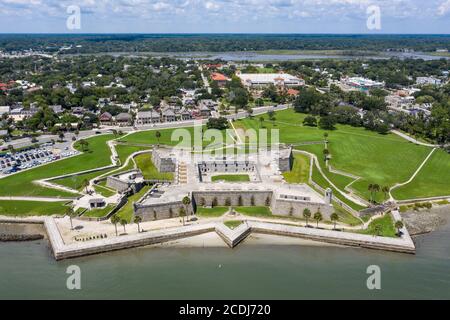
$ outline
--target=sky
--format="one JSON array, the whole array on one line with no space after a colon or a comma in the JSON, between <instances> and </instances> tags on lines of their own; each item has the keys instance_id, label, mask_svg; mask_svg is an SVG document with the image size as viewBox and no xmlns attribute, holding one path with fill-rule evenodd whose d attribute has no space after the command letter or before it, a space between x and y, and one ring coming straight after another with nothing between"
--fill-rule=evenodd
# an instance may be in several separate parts
<instances>
[{"instance_id":1,"label":"sky","mask_svg":"<svg viewBox=\"0 0 450 320\"><path fill-rule=\"evenodd\" d=\"M450 0L0 0L0 33L369 33L450 33ZM77 6L80 10L80 29L69 29L66 22L73 12L68 13L69 6ZM380 22L377 28L368 28L367 20ZM376 15L373 6L379 7L380 16Z\"/></svg>"}]
</instances>

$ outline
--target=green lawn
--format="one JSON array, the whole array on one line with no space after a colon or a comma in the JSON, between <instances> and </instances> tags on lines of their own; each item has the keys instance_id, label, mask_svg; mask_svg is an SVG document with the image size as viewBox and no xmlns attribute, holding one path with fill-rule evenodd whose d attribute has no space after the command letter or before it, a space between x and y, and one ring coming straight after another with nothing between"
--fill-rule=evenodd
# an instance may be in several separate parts
<instances>
[{"instance_id":1,"label":"green lawn","mask_svg":"<svg viewBox=\"0 0 450 320\"><path fill-rule=\"evenodd\" d=\"M128 157L132 154L136 152L147 150L150 149L147 147L135 146L123 144L120 144L116 145L116 150L118 154L121 164L121 165L125 164L126 161Z\"/></svg>"},{"instance_id":2,"label":"green lawn","mask_svg":"<svg viewBox=\"0 0 450 320\"><path fill-rule=\"evenodd\" d=\"M351 185L360 195L369 200L370 195L368 184L378 184L382 186L392 186L397 183L407 181L427 156L431 150L427 147L415 145L393 134L382 135L360 128L341 125L337 125L335 130L329 132L329 148L332 157L330 164L335 168L363 178ZM247 118L236 122L235 126L242 128L250 128L258 130L262 127L269 129L278 129L281 143L294 144L309 141L322 141L325 131L318 128L307 127L302 125L305 114L300 114L291 109L277 112L275 124L268 120L268 116L264 115L265 120L262 126L259 120L259 116L254 118ZM442 191L432 185L444 185L448 179L448 174L440 175L436 174L434 178L425 182L424 189L428 188L428 195L442 195ZM339 188L343 188L354 180L347 177L330 173L328 176ZM322 162L324 145L297 146L297 148L314 153ZM381 202L384 198L383 193L378 193L377 200ZM436 165L432 165L430 170L434 170L438 162L446 162L442 160L436 160ZM415 193L406 191L404 197L408 197ZM449 167L444 164L440 164L441 171ZM269 136L268 142L272 141Z\"/></svg>"},{"instance_id":3,"label":"green lawn","mask_svg":"<svg viewBox=\"0 0 450 320\"><path fill-rule=\"evenodd\" d=\"M228 212L229 208L227 207L218 207L210 208L198 207L197 210L196 215L200 217L209 218L214 218L223 216L224 214Z\"/></svg>"},{"instance_id":4,"label":"green lawn","mask_svg":"<svg viewBox=\"0 0 450 320\"><path fill-rule=\"evenodd\" d=\"M287 183L294 184L304 183L308 183L309 179L310 163L310 159L308 156L300 154L294 154L294 164L291 172L282 173Z\"/></svg>"},{"instance_id":5,"label":"green lawn","mask_svg":"<svg viewBox=\"0 0 450 320\"><path fill-rule=\"evenodd\" d=\"M25 217L26 216L41 216L60 215L64 215L67 208L65 205L65 202L45 202L23 201L0 201L0 215L11 216Z\"/></svg>"},{"instance_id":6,"label":"green lawn","mask_svg":"<svg viewBox=\"0 0 450 320\"><path fill-rule=\"evenodd\" d=\"M70 177L61 179L53 180L52 182L75 190L82 191L83 187L83 183L85 180L89 181L93 179L110 171L111 171L111 169L107 169L105 170L104 170L88 173Z\"/></svg>"},{"instance_id":7,"label":"green lawn","mask_svg":"<svg viewBox=\"0 0 450 320\"><path fill-rule=\"evenodd\" d=\"M233 230L237 228L238 227L244 223L242 221L234 220L232 221L228 221L224 222L225 226L226 226L230 229Z\"/></svg>"},{"instance_id":8,"label":"green lawn","mask_svg":"<svg viewBox=\"0 0 450 320\"><path fill-rule=\"evenodd\" d=\"M394 225L394 221L390 213L385 215L386 216L376 219L370 223L368 229L361 231L361 233L371 235L376 235L376 226L379 225L381 226L381 236L386 237L390 237L394 238L398 236L396 234L397 232Z\"/></svg>"},{"instance_id":9,"label":"green lawn","mask_svg":"<svg viewBox=\"0 0 450 320\"><path fill-rule=\"evenodd\" d=\"M120 217L122 219L124 219L130 223L132 222L133 214L134 212L133 203L137 201L141 198L150 190L150 186L145 186L141 191L135 194L128 198L128 201L126 205L120 209L116 215Z\"/></svg>"},{"instance_id":10,"label":"green lawn","mask_svg":"<svg viewBox=\"0 0 450 320\"><path fill-rule=\"evenodd\" d=\"M108 188L105 187L101 185L94 185L94 188L97 193L105 197L110 197L116 194L117 193L113 191Z\"/></svg>"},{"instance_id":11,"label":"green lawn","mask_svg":"<svg viewBox=\"0 0 450 320\"><path fill-rule=\"evenodd\" d=\"M249 175L245 174L238 174L234 175L230 174L231 175L220 175L212 176L211 178L212 182L224 181L229 182L248 182L251 180L250 179Z\"/></svg>"},{"instance_id":12,"label":"green lawn","mask_svg":"<svg viewBox=\"0 0 450 320\"><path fill-rule=\"evenodd\" d=\"M89 151L75 157L48 164L34 169L4 178L0 180L0 196L24 196L71 197L73 194L58 190L46 188L33 184L33 181L40 179L49 178L66 174L73 173L110 165L110 151L106 144L107 141L112 139L113 135L102 135L88 139L89 145Z\"/></svg>"},{"instance_id":13,"label":"green lawn","mask_svg":"<svg viewBox=\"0 0 450 320\"><path fill-rule=\"evenodd\" d=\"M241 214L254 217L273 217L273 215L269 207L260 207L257 206L253 207L238 207L234 208L235 211Z\"/></svg>"},{"instance_id":14,"label":"green lawn","mask_svg":"<svg viewBox=\"0 0 450 320\"><path fill-rule=\"evenodd\" d=\"M442 196L446 196L450 195L450 154L442 150L437 150L432 156L413 181L409 184L395 190L393 193L395 199L402 200L427 197Z\"/></svg>"},{"instance_id":15,"label":"green lawn","mask_svg":"<svg viewBox=\"0 0 450 320\"><path fill-rule=\"evenodd\" d=\"M114 209L114 205L109 205L104 208L100 209L90 210L86 211L83 215L84 217L95 218L102 218L106 216L108 214Z\"/></svg>"},{"instance_id":16,"label":"green lawn","mask_svg":"<svg viewBox=\"0 0 450 320\"><path fill-rule=\"evenodd\" d=\"M168 180L172 181L174 178L174 173L160 173L153 163L151 154L142 154L135 157L135 161L137 166L142 172L146 180Z\"/></svg>"}]
</instances>

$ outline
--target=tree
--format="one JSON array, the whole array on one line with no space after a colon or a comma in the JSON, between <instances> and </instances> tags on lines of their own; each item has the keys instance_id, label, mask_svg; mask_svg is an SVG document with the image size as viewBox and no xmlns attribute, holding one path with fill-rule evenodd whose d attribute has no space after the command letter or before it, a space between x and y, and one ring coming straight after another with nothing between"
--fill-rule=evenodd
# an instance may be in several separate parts
<instances>
[{"instance_id":1,"label":"tree","mask_svg":"<svg viewBox=\"0 0 450 320\"><path fill-rule=\"evenodd\" d=\"M117 225L120 221L120 218L118 216L114 215L111 219L111 223L114 224L115 228L116 237L117 235L118 237Z\"/></svg>"},{"instance_id":2,"label":"tree","mask_svg":"<svg viewBox=\"0 0 450 320\"><path fill-rule=\"evenodd\" d=\"M334 230L336 230L336 226L338 221L339 221L339 217L337 213L332 213L334 214L331 214L330 218L331 220L334 224Z\"/></svg>"},{"instance_id":3,"label":"tree","mask_svg":"<svg viewBox=\"0 0 450 320\"><path fill-rule=\"evenodd\" d=\"M58 134L59 140L59 141L63 142L64 140L65 135L63 134L65 133L61 132Z\"/></svg>"},{"instance_id":4,"label":"tree","mask_svg":"<svg viewBox=\"0 0 450 320\"><path fill-rule=\"evenodd\" d=\"M331 152L327 149L324 149L323 151L324 157L324 161L327 161L329 157L330 153Z\"/></svg>"},{"instance_id":5,"label":"tree","mask_svg":"<svg viewBox=\"0 0 450 320\"><path fill-rule=\"evenodd\" d=\"M303 216L306 220L306 226L308 226L308 222L311 217L311 213L310 209L306 208L303 211Z\"/></svg>"},{"instance_id":6,"label":"tree","mask_svg":"<svg viewBox=\"0 0 450 320\"><path fill-rule=\"evenodd\" d=\"M304 118L303 124L304 126L315 127L317 127L317 121L316 117L312 116L308 116Z\"/></svg>"},{"instance_id":7,"label":"tree","mask_svg":"<svg viewBox=\"0 0 450 320\"><path fill-rule=\"evenodd\" d=\"M138 233L142 232L140 230L140 223L142 222L142 218L139 216L135 216L134 219L134 223L137 224L138 228Z\"/></svg>"},{"instance_id":8,"label":"tree","mask_svg":"<svg viewBox=\"0 0 450 320\"><path fill-rule=\"evenodd\" d=\"M188 215L189 211L189 208L188 208L191 203L191 199L187 196L185 196L182 201L183 204L186 212Z\"/></svg>"},{"instance_id":9,"label":"tree","mask_svg":"<svg viewBox=\"0 0 450 320\"><path fill-rule=\"evenodd\" d=\"M229 123L227 118L221 117L219 118L210 118L207 123L207 129L225 130L229 128Z\"/></svg>"},{"instance_id":10,"label":"tree","mask_svg":"<svg viewBox=\"0 0 450 320\"><path fill-rule=\"evenodd\" d=\"M260 118L259 116L260 128L263 128L265 119L262 115Z\"/></svg>"},{"instance_id":11,"label":"tree","mask_svg":"<svg viewBox=\"0 0 450 320\"><path fill-rule=\"evenodd\" d=\"M404 228L404 225L402 221L398 221L395 223L395 227L397 230L397 234L400 235L401 233L401 229Z\"/></svg>"},{"instance_id":12,"label":"tree","mask_svg":"<svg viewBox=\"0 0 450 320\"><path fill-rule=\"evenodd\" d=\"M182 217L183 225L184 227L185 223L186 211L183 207L180 207L179 212L179 216Z\"/></svg>"},{"instance_id":13,"label":"tree","mask_svg":"<svg viewBox=\"0 0 450 320\"><path fill-rule=\"evenodd\" d=\"M120 221L120 223L123 227L124 229L124 233L126 233L126 225L128 224L127 220L123 219Z\"/></svg>"},{"instance_id":14,"label":"tree","mask_svg":"<svg viewBox=\"0 0 450 320\"><path fill-rule=\"evenodd\" d=\"M335 128L336 121L334 117L332 116L322 116L319 121L319 127L324 130L334 130Z\"/></svg>"},{"instance_id":15,"label":"tree","mask_svg":"<svg viewBox=\"0 0 450 320\"><path fill-rule=\"evenodd\" d=\"M375 235L377 236L381 236L383 232L383 226L381 224L377 224L375 227Z\"/></svg>"},{"instance_id":16,"label":"tree","mask_svg":"<svg viewBox=\"0 0 450 320\"><path fill-rule=\"evenodd\" d=\"M81 147L83 152L85 152L89 150L89 142L83 139L82 139L77 143L79 143Z\"/></svg>"},{"instance_id":17,"label":"tree","mask_svg":"<svg viewBox=\"0 0 450 320\"><path fill-rule=\"evenodd\" d=\"M88 188L90 184L89 180L85 179L84 179L82 183L82 187L85 189L85 193L89 193L88 190Z\"/></svg>"},{"instance_id":18,"label":"tree","mask_svg":"<svg viewBox=\"0 0 450 320\"><path fill-rule=\"evenodd\" d=\"M388 186L384 186L382 189L383 194L384 192L385 199L388 199L389 195L390 189Z\"/></svg>"},{"instance_id":19,"label":"tree","mask_svg":"<svg viewBox=\"0 0 450 320\"><path fill-rule=\"evenodd\" d=\"M319 222L323 220L323 217L320 211L321 210L317 211L314 215L314 220L316 220L317 224L317 229L319 226Z\"/></svg>"},{"instance_id":20,"label":"tree","mask_svg":"<svg viewBox=\"0 0 450 320\"><path fill-rule=\"evenodd\" d=\"M73 223L72 219L76 216L75 212L72 207L68 207L65 214L70 218L71 230L75 229L73 227Z\"/></svg>"},{"instance_id":21,"label":"tree","mask_svg":"<svg viewBox=\"0 0 450 320\"><path fill-rule=\"evenodd\" d=\"M155 136L158 142L158 146L160 144L161 132L160 131L156 131L155 134Z\"/></svg>"}]
</instances>

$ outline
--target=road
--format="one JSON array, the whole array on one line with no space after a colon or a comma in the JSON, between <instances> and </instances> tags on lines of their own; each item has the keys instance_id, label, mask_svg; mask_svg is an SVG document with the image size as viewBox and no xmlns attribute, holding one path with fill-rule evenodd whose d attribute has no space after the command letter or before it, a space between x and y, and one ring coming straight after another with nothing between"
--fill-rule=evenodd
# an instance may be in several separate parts
<instances>
[{"instance_id":1,"label":"road","mask_svg":"<svg viewBox=\"0 0 450 320\"><path fill-rule=\"evenodd\" d=\"M170 129L188 127L196 125L206 125L207 119L202 120L193 120L174 122L157 123L153 124L134 127L116 127L118 126L105 127L98 129L80 131L77 137L77 140L90 137L96 135L96 132L106 133L112 130L121 131L125 133L129 133L139 131L143 131L161 129ZM31 142L31 138L22 138L15 140L9 141L2 146L6 151L8 145L12 145L16 149L28 147L36 144ZM278 106L269 106L254 108L253 114L254 116L264 114L271 110L276 111L284 110L290 107L287 105L280 105ZM72 139L75 135L74 133L65 133L65 143L58 143L54 146L63 150L71 145ZM37 138L39 144L49 143L53 140L56 141L60 138L56 135L43 135ZM238 112L240 113L224 116L230 120L237 120L246 118L250 115L245 111Z\"/></svg>"}]
</instances>

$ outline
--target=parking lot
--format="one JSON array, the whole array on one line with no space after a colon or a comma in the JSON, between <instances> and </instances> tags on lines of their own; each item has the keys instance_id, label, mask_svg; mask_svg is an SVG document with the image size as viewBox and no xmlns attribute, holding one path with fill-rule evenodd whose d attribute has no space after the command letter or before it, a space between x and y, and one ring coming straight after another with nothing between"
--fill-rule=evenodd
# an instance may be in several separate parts
<instances>
[{"instance_id":1,"label":"parking lot","mask_svg":"<svg viewBox=\"0 0 450 320\"><path fill-rule=\"evenodd\" d=\"M6 175L31 168L58 160L76 155L78 152L70 150L67 146L64 150L56 149L50 144L44 144L38 148L25 150L12 154L13 153L0 154L0 174Z\"/></svg>"}]
</instances>

